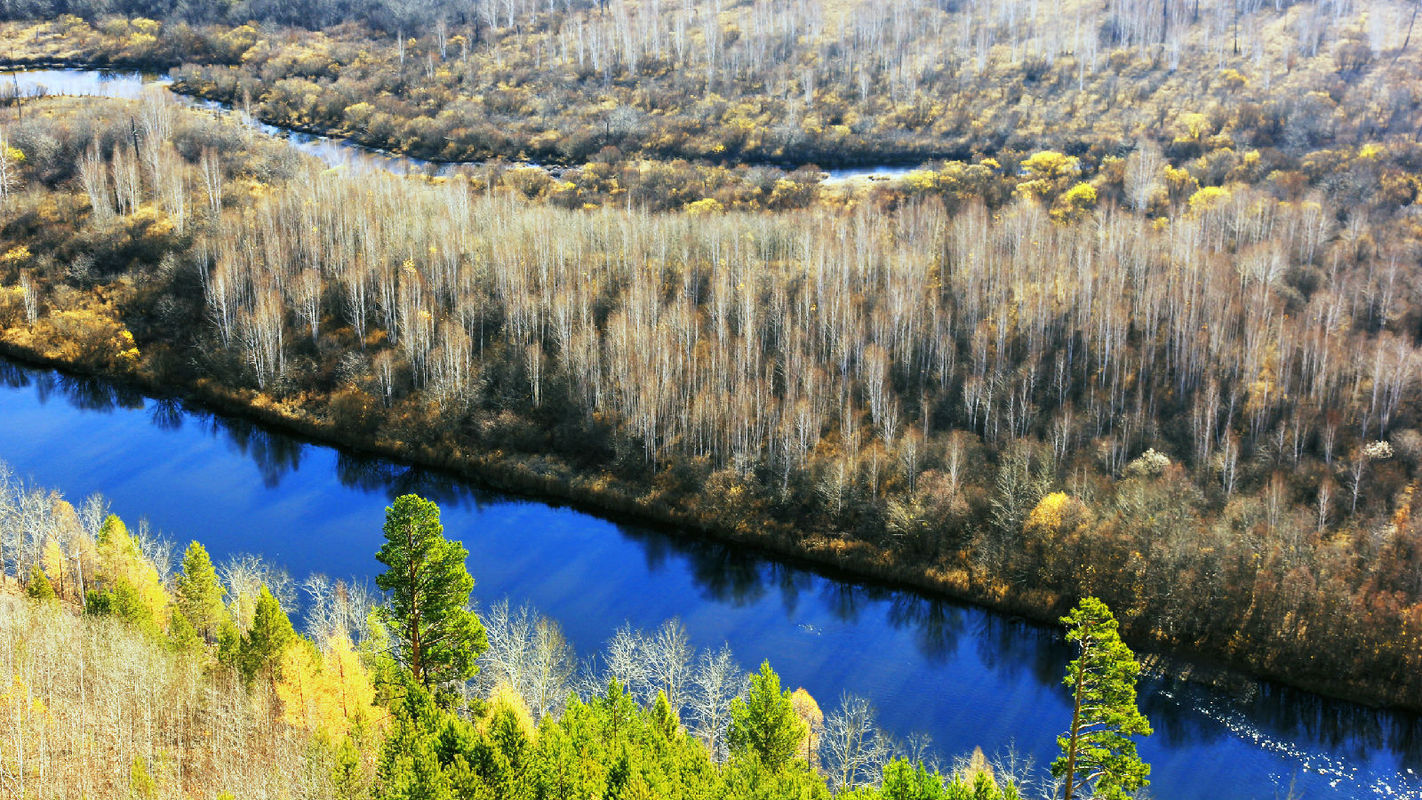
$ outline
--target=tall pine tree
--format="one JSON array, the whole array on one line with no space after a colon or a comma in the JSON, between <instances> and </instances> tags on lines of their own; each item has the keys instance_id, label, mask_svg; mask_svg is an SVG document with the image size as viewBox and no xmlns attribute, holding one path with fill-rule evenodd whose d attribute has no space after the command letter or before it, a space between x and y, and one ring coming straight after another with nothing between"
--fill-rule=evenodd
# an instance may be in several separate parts
<instances>
[{"instance_id":1,"label":"tall pine tree","mask_svg":"<svg viewBox=\"0 0 1422 800\"><path fill-rule=\"evenodd\" d=\"M750 676L750 688L746 698L733 700L730 708L731 720L727 738L732 753L739 756L754 755L770 772L779 771L791 761L808 732L808 726L797 716L790 692L782 692L779 677L765 660L757 673Z\"/></svg>"},{"instance_id":2,"label":"tall pine tree","mask_svg":"<svg viewBox=\"0 0 1422 800\"><path fill-rule=\"evenodd\" d=\"M238 662L244 678L249 681L260 675L276 678L281 658L285 650L297 637L288 616L267 587L263 584L257 601L252 627L241 640L238 656Z\"/></svg>"},{"instance_id":3,"label":"tall pine tree","mask_svg":"<svg viewBox=\"0 0 1422 800\"><path fill-rule=\"evenodd\" d=\"M1135 684L1141 669L1130 649L1120 639L1117 623L1106 604L1095 597L1087 597L1061 621L1068 626L1067 641L1076 645L1080 656L1069 664L1064 683L1073 690L1073 716L1069 730L1057 740L1064 754L1052 764L1052 774L1063 781L1065 800L1084 792L1104 800L1122 800L1148 784L1149 766L1139 758L1133 737L1151 734L1150 724L1137 708Z\"/></svg>"},{"instance_id":4,"label":"tall pine tree","mask_svg":"<svg viewBox=\"0 0 1422 800\"><path fill-rule=\"evenodd\" d=\"M391 595L383 613L396 638L396 655L420 684L433 689L448 683L469 679L477 670L475 659L488 647L484 627L467 605L474 582L465 565L468 552L462 545L444 538L437 504L414 495L401 496L387 509L384 527L385 543L375 557L389 568L376 579L377 585Z\"/></svg>"},{"instance_id":5,"label":"tall pine tree","mask_svg":"<svg viewBox=\"0 0 1422 800\"><path fill-rule=\"evenodd\" d=\"M182 561L182 570L176 581L176 597L177 605L196 631L210 641L215 641L221 624L227 613L223 600L225 590L219 580L213 564L205 548L198 542L192 541L185 551Z\"/></svg>"}]
</instances>

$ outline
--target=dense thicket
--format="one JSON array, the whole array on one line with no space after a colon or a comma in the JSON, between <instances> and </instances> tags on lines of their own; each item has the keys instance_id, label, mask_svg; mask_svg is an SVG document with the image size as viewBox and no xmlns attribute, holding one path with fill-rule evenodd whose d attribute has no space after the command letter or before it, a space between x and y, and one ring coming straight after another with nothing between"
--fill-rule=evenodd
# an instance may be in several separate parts
<instances>
[{"instance_id":1,"label":"dense thicket","mask_svg":"<svg viewBox=\"0 0 1422 800\"><path fill-rule=\"evenodd\" d=\"M96 494L75 507L54 492L19 481L0 461L0 711L0 785L7 796L30 798L107 797L175 798L224 796L347 798L374 779L376 746L384 726L364 658L375 665L374 650L355 651L365 632L362 593L333 590L328 580L311 581L310 639L297 640L264 580L280 587L279 574L253 558L236 558L222 565L220 584L210 560L193 556L176 572L171 544L142 524L131 533ZM194 627L184 612L199 583L223 589L230 602L217 598L211 628ZM31 592L40 581L49 588L43 599L25 600L16 591L27 579ZM291 637L278 643L263 632L283 626Z\"/></svg>"},{"instance_id":2,"label":"dense thicket","mask_svg":"<svg viewBox=\"0 0 1422 800\"><path fill-rule=\"evenodd\" d=\"M1343 0L1273 3L1242 0L1039 3L1034 0L983 2L629 2L549 4L511 0L470 5L458 11L409 5L426 19L395 38L373 37L362 27L312 32L242 24L251 18L295 22L237 3L230 19L237 27L198 27L150 20L56 21L12 28L10 57L45 54L134 63L191 64L175 74L179 89L249 106L270 123L338 131L371 145L442 159L526 158L568 164L633 156L828 166L989 156L1015 175L1019 160L1039 149L1058 149L1080 157L1089 172L1143 140L1154 140L1178 160L1200 156L1200 148L1259 152L1259 170L1297 170L1297 159L1312 151L1388 139L1414 143L1418 126L1418 46L1409 40L1416 4L1390 0L1363 5ZM272 11L309 8L287 2Z\"/></svg>"},{"instance_id":3,"label":"dense thicket","mask_svg":"<svg viewBox=\"0 0 1422 800\"><path fill-rule=\"evenodd\" d=\"M793 214L658 214L610 208L574 212L531 202L509 182L417 180L309 169L245 137L238 126L175 111L154 98L74 123L55 102L10 128L16 182L4 225L4 341L54 358L232 393L243 403L443 464L496 463L531 487L568 491L1040 612L1092 593L1116 607L1128 631L1303 682L1416 705L1422 592L1411 490L1422 451L1417 414L1417 218L1414 206L1339 207L1331 196L1334 177L1382 173L1391 145L1330 152L1317 189L1243 168L1211 187L1144 147L1123 161L1118 177L1078 183L1067 155L1044 151L1027 159L1007 205L992 213L947 170L915 173L890 189L843 189ZM1109 202L1110 191L1145 200L1131 208Z\"/></svg>"},{"instance_id":4,"label":"dense thicket","mask_svg":"<svg viewBox=\"0 0 1422 800\"><path fill-rule=\"evenodd\" d=\"M499 0L305 0L299 3L283 3L266 0L5 0L0 5L0 19L52 19L67 15L93 20L117 15L195 24L260 22L316 29L346 22L358 22L392 34L426 28L441 20L446 24L475 24L500 10ZM577 0L576 7L587 7L591 2ZM572 4L564 0L558 4L565 8ZM526 6L530 4L514 0L515 5ZM528 12L520 7L520 18Z\"/></svg>"}]
</instances>

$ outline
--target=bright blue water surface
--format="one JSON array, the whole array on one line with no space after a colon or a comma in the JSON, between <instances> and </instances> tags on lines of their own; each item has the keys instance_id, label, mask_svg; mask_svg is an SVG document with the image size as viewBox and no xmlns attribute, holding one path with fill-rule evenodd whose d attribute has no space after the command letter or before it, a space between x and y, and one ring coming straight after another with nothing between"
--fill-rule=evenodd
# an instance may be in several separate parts
<instances>
[{"instance_id":1,"label":"bright blue water surface","mask_svg":"<svg viewBox=\"0 0 1422 800\"><path fill-rule=\"evenodd\" d=\"M843 690L871 697L885 726L899 737L925 731L946 758L980 746L990 753L1011 743L1044 766L1054 755L1054 736L1070 718L1066 689L1058 684L1067 658L1056 629L1036 627L986 611L838 579L727 547L606 520L574 510L491 493L440 474L347 454L167 401L120 392L100 383L0 363L0 456L20 474L76 500L101 491L131 524L144 516L179 542L199 538L219 560L236 553L255 552L288 568L299 579L312 572L367 580L381 569L375 560L384 508L396 495L414 490L440 502L447 534L468 546L478 602L529 602L558 621L583 656L597 650L624 620L648 629L679 615L698 647L728 642L747 668L768 657L788 686L805 686L828 711ZM1146 681L1141 698L1157 734L1142 742L1141 755L1153 765L1152 795L1158 798L1271 798L1284 797L1292 780L1299 797L1422 797L1422 726L1413 717L1377 712L1263 684L1246 700L1196 687Z\"/></svg>"}]
</instances>

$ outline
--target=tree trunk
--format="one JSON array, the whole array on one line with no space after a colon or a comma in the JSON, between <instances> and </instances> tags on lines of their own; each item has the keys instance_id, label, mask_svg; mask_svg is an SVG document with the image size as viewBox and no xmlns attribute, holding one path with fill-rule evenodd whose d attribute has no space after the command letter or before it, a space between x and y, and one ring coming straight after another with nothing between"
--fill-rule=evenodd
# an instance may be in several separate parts
<instances>
[{"instance_id":1,"label":"tree trunk","mask_svg":"<svg viewBox=\"0 0 1422 800\"><path fill-rule=\"evenodd\" d=\"M1410 40L1417 15L1420 7L1422 9L1422 0L1419 0L1418 5L1414 9L1409 21L1408 29L1403 42L1398 52L1398 59L1410 44Z\"/></svg>"},{"instance_id":2,"label":"tree trunk","mask_svg":"<svg viewBox=\"0 0 1422 800\"><path fill-rule=\"evenodd\" d=\"M408 568L411 590L411 608L408 622L410 630L410 664L412 675L416 681L429 686L424 675L421 654L420 627L420 616L418 586L419 571L412 554ZM407 553L413 554L415 550L414 527L412 523L406 529L407 545Z\"/></svg>"},{"instance_id":3,"label":"tree trunk","mask_svg":"<svg viewBox=\"0 0 1422 800\"><path fill-rule=\"evenodd\" d=\"M1079 660L1078 664L1074 694L1074 705L1068 749L1068 760L1065 777L1065 789L1064 800L1072 800L1074 785L1074 775L1079 731L1085 667ZM1083 646L1083 660L1085 655Z\"/></svg>"}]
</instances>

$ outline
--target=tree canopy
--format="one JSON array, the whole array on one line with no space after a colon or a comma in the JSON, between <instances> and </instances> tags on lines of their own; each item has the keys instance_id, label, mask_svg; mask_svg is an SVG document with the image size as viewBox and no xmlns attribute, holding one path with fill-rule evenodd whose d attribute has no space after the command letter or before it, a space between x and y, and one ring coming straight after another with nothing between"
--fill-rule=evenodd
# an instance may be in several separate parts
<instances>
[{"instance_id":1,"label":"tree canopy","mask_svg":"<svg viewBox=\"0 0 1422 800\"><path fill-rule=\"evenodd\" d=\"M752 755L771 771L779 770L791 761L808 732L807 724L797 715L791 692L782 692L779 677L771 668L768 661L763 661L757 674L751 675L749 691L745 699L736 698L731 704L731 720L728 739L732 753L738 756Z\"/></svg>"},{"instance_id":2,"label":"tree canopy","mask_svg":"<svg viewBox=\"0 0 1422 800\"><path fill-rule=\"evenodd\" d=\"M1141 668L1130 649L1120 640L1117 622L1108 607L1097 598L1087 597L1061 621L1068 626L1067 640L1078 648L1079 657L1068 665L1064 683L1073 690L1074 708L1070 729L1057 740L1064 754L1052 764L1053 775L1063 781L1065 800L1080 794L1111 800L1129 797L1148 784L1149 766L1139 758L1133 737L1151 734L1150 724L1137 708L1135 684Z\"/></svg>"},{"instance_id":3,"label":"tree canopy","mask_svg":"<svg viewBox=\"0 0 1422 800\"><path fill-rule=\"evenodd\" d=\"M387 508L384 528L385 543L375 557L389 568L375 579L379 587L391 594L383 616L395 634L396 658L409 669L415 680L430 689L472 677L477 671L476 659L487 647L485 630L468 605L474 582L465 565L467 550L460 544L444 537L437 504L415 495L403 495Z\"/></svg>"},{"instance_id":4,"label":"tree canopy","mask_svg":"<svg viewBox=\"0 0 1422 800\"><path fill-rule=\"evenodd\" d=\"M192 541L187 548L182 559L182 570L176 580L176 601L183 614L196 631L211 640L215 638L220 625L227 613L223 600L226 591L220 582L213 564L205 548L196 541Z\"/></svg>"},{"instance_id":5,"label":"tree canopy","mask_svg":"<svg viewBox=\"0 0 1422 800\"><path fill-rule=\"evenodd\" d=\"M260 675L275 676L286 647L296 640L296 634L289 618L267 586L263 585L257 600L253 622L250 630L242 637L238 658L238 663L244 677L249 681Z\"/></svg>"}]
</instances>

